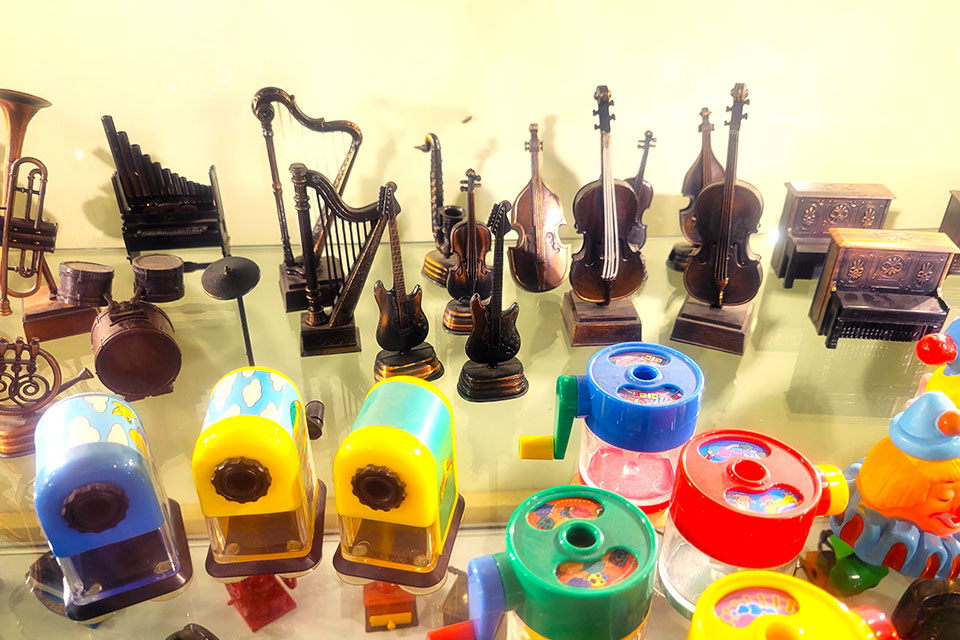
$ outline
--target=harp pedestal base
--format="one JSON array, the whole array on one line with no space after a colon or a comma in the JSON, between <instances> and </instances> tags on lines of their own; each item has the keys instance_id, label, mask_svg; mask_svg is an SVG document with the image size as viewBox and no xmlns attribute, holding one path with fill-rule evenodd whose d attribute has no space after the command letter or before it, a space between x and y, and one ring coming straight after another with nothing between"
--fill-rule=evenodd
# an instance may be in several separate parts
<instances>
[{"instance_id":1,"label":"harp pedestal base","mask_svg":"<svg viewBox=\"0 0 960 640\"><path fill-rule=\"evenodd\" d=\"M469 303L465 303L458 300L450 300L447 304L445 308L442 324L444 329L448 332L458 335L466 335L472 332L473 325L473 321Z\"/></svg>"},{"instance_id":2,"label":"harp pedestal base","mask_svg":"<svg viewBox=\"0 0 960 640\"><path fill-rule=\"evenodd\" d=\"M35 428L40 416L36 413L31 413L26 415L12 416L0 416L0 458L17 457L35 452L34 439Z\"/></svg>"},{"instance_id":3,"label":"harp pedestal base","mask_svg":"<svg viewBox=\"0 0 960 640\"><path fill-rule=\"evenodd\" d=\"M89 333L94 321L99 313L99 309L95 307L78 307L61 302L54 297L50 297L49 289L44 286L39 289L37 293L23 300L23 312L22 321L25 335L28 340L34 338L44 341Z\"/></svg>"},{"instance_id":4,"label":"harp pedestal base","mask_svg":"<svg viewBox=\"0 0 960 640\"><path fill-rule=\"evenodd\" d=\"M738 355L743 355L747 337L750 331L754 310L754 303L750 302L745 304L716 308L693 299L688 296L685 300L675 322L671 336L671 340L704 347Z\"/></svg>"},{"instance_id":5,"label":"harp pedestal base","mask_svg":"<svg viewBox=\"0 0 960 640\"><path fill-rule=\"evenodd\" d=\"M304 312L301 316L301 331L300 344L302 357L320 355L357 352L361 351L359 329L352 323L345 325L333 327L326 325L313 326L308 323L308 314Z\"/></svg>"},{"instance_id":6,"label":"harp pedestal base","mask_svg":"<svg viewBox=\"0 0 960 640\"><path fill-rule=\"evenodd\" d=\"M437 356L434 348L427 341L405 352L382 350L377 354L374 365L374 377L376 381L391 377L403 375L416 377L425 380L433 380L442 376L444 372L443 366Z\"/></svg>"},{"instance_id":7,"label":"harp pedestal base","mask_svg":"<svg viewBox=\"0 0 960 640\"><path fill-rule=\"evenodd\" d=\"M429 252L425 256L421 272L428 280L441 287L445 287L448 273L455 263L454 257L445 257L438 249L434 249Z\"/></svg>"},{"instance_id":8,"label":"harp pedestal base","mask_svg":"<svg viewBox=\"0 0 960 640\"><path fill-rule=\"evenodd\" d=\"M585 301L571 291L567 291L564 295L561 311L565 327L572 346L596 346L616 344L622 342L642 340L642 323L632 303L629 298L613 301L607 305L601 305Z\"/></svg>"},{"instance_id":9,"label":"harp pedestal base","mask_svg":"<svg viewBox=\"0 0 960 640\"><path fill-rule=\"evenodd\" d=\"M687 264L689 264L691 254L695 248L694 244L685 241L674 244L670 252L666 261L666 265L671 269L680 272L685 271Z\"/></svg>"},{"instance_id":10,"label":"harp pedestal base","mask_svg":"<svg viewBox=\"0 0 960 640\"><path fill-rule=\"evenodd\" d=\"M498 401L518 397L524 395L528 388L528 382L524 375L522 363L516 357L495 366L491 366L468 360L462 367L457 385L457 389L461 397L470 401L479 402Z\"/></svg>"},{"instance_id":11,"label":"harp pedestal base","mask_svg":"<svg viewBox=\"0 0 960 640\"><path fill-rule=\"evenodd\" d=\"M302 263L298 263L301 272L291 272L282 262L279 266L279 285L286 312L305 311L307 307L305 278L302 273ZM340 262L334 258L330 262L331 268L328 270L327 261L324 257L317 268L319 298L321 306L329 306L333 304L336 286L343 281L343 271Z\"/></svg>"}]
</instances>

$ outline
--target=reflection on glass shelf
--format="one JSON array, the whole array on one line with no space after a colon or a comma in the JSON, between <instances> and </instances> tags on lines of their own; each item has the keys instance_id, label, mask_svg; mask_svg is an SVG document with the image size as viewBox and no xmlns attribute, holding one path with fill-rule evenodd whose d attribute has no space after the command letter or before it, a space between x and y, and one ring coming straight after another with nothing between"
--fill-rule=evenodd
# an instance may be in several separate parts
<instances>
[{"instance_id":1,"label":"reflection on glass shelf","mask_svg":"<svg viewBox=\"0 0 960 640\"><path fill-rule=\"evenodd\" d=\"M742 357L668 341L673 323L684 297L682 276L662 265L677 237L651 237L643 249L650 277L632 299L643 322L644 339L668 345L692 357L702 368L706 381L698 431L724 426L759 430L786 441L813 459L843 467L865 454L886 429L888 420L915 391L918 377L927 369L914 358L912 344L841 340L838 350L828 350L807 316L815 282L799 281L788 291L768 271L757 301L756 325ZM583 372L595 348L569 346L559 310L567 285L541 295L522 291L507 277L503 299L520 303L521 353L531 390L523 397L503 402L476 404L463 401L456 392L457 373L465 361L464 340L440 329L447 293L421 276L419 270L430 243L408 243L402 249L409 288L418 281L424 288L423 307L432 327L429 338L448 372L435 382L453 404L457 428L459 483L466 502L464 527L504 523L520 501L537 489L568 482L575 474L580 445L575 439L564 462L519 461L518 436L552 434L556 376ZM281 257L280 247L236 247L234 253L257 261L264 279L245 299L257 364L283 371L295 381L305 398L322 400L326 405L325 434L312 444L319 477L330 487L333 458L373 382L374 359L379 349L374 337L378 313L371 287L376 280L392 283L389 247L380 249L356 312L363 352L301 359L299 355L299 313L283 314L276 274ZM191 476L190 460L212 387L226 372L246 364L236 307L212 301L201 291L199 273L186 275L186 297L160 306L172 319L184 365L171 394L136 401L168 495L182 504L188 533L195 538L206 534ZM0 460L0 548L44 544L32 506L33 456ZM133 275L121 250L57 250L56 260L94 260L116 268L114 291L132 291ZM88 335L44 343L68 374L94 364ZM10 337L21 333L17 314L0 320L0 330ZM948 279L943 296L948 303L960 300L960 281ZM219 257L215 251L182 251L183 259L198 261ZM328 499L326 532L336 531L332 492ZM753 243L769 265L770 247L761 235ZM97 379L81 383L72 392L103 389Z\"/></svg>"}]
</instances>

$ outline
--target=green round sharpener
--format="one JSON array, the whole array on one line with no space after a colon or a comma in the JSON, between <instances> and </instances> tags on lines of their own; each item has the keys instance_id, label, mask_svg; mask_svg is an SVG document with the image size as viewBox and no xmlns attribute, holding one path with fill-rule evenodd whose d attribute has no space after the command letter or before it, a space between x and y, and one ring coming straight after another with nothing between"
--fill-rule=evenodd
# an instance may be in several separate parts
<instances>
[{"instance_id":1,"label":"green round sharpener","mask_svg":"<svg viewBox=\"0 0 960 640\"><path fill-rule=\"evenodd\" d=\"M626 499L602 489L572 485L551 488L537 493L525 500L513 513L506 529L506 552L476 558L469 563L468 595L473 632L476 640L492 640L503 612L513 611L532 632L549 640L617 640L636 637L647 617L653 592L656 545L654 530L646 516Z\"/></svg>"}]
</instances>

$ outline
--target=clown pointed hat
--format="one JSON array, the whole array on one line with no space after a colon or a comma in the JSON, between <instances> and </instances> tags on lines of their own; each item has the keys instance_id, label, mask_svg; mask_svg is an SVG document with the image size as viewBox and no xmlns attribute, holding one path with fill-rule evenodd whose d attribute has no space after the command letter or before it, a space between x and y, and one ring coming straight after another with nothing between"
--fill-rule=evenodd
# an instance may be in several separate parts
<instances>
[{"instance_id":1,"label":"clown pointed hat","mask_svg":"<svg viewBox=\"0 0 960 640\"><path fill-rule=\"evenodd\" d=\"M922 460L933 461L942 461L960 458L960 413L954 403L942 391L932 391L923 394L902 412L898 414L891 420L889 434L896 447L908 455Z\"/></svg>"}]
</instances>

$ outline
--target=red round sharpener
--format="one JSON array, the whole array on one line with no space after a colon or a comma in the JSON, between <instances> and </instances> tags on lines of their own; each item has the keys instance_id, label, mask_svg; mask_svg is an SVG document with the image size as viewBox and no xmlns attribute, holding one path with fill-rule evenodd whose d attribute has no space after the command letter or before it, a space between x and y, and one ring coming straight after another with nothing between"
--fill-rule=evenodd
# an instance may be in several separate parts
<instances>
[{"instance_id":1,"label":"red round sharpener","mask_svg":"<svg viewBox=\"0 0 960 640\"><path fill-rule=\"evenodd\" d=\"M793 448L771 437L755 432L731 429L711 431L697 435L685 445L680 455L673 501L670 506L659 567L660 579L671 602L682 614L692 615L699 594L718 577L744 569L764 569L791 572L817 516L837 514L845 509L849 493L845 479L837 467L818 467Z\"/></svg>"}]
</instances>

